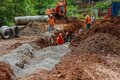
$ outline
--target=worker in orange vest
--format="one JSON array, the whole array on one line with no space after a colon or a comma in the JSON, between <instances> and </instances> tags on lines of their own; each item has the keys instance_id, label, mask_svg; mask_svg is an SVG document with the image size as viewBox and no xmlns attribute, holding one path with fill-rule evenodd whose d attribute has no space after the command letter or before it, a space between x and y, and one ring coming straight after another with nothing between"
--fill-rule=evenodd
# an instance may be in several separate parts
<instances>
[{"instance_id":1,"label":"worker in orange vest","mask_svg":"<svg viewBox=\"0 0 120 80\"><path fill-rule=\"evenodd\" d=\"M106 13L104 16L104 21L106 22L108 19L108 17Z\"/></svg>"},{"instance_id":2,"label":"worker in orange vest","mask_svg":"<svg viewBox=\"0 0 120 80\"><path fill-rule=\"evenodd\" d=\"M88 15L84 14L84 15L86 22L86 30L87 32L90 28L91 21L91 17Z\"/></svg>"},{"instance_id":3,"label":"worker in orange vest","mask_svg":"<svg viewBox=\"0 0 120 80\"><path fill-rule=\"evenodd\" d=\"M55 20L53 16L51 15L49 15L48 21L49 27L48 25L48 30L49 32L53 30L54 28Z\"/></svg>"},{"instance_id":4,"label":"worker in orange vest","mask_svg":"<svg viewBox=\"0 0 120 80\"><path fill-rule=\"evenodd\" d=\"M64 42L64 41L62 33L59 33L59 34L56 40L56 44L58 45L62 45Z\"/></svg>"}]
</instances>

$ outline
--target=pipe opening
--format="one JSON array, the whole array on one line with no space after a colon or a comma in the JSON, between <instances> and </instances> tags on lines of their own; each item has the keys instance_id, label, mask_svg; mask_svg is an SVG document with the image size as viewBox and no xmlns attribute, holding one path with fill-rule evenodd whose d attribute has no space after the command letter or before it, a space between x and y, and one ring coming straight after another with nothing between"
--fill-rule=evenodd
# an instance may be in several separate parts
<instances>
[{"instance_id":1,"label":"pipe opening","mask_svg":"<svg viewBox=\"0 0 120 80\"><path fill-rule=\"evenodd\" d=\"M9 37L10 31L10 29L6 29L4 34L3 37L4 38L9 38L10 36Z\"/></svg>"},{"instance_id":2,"label":"pipe opening","mask_svg":"<svg viewBox=\"0 0 120 80\"><path fill-rule=\"evenodd\" d=\"M20 32L20 29L17 27L16 26L14 30L15 32L15 37L18 37Z\"/></svg>"},{"instance_id":3,"label":"pipe opening","mask_svg":"<svg viewBox=\"0 0 120 80\"><path fill-rule=\"evenodd\" d=\"M15 37L14 36L14 31L11 29L9 29L9 38ZM5 32L6 34L6 31Z\"/></svg>"}]
</instances>

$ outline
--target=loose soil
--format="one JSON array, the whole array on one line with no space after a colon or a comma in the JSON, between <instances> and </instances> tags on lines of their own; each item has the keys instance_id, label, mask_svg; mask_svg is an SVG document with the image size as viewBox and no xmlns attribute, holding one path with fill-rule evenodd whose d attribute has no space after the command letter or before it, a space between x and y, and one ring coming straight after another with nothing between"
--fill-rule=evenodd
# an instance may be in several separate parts
<instances>
[{"instance_id":1,"label":"loose soil","mask_svg":"<svg viewBox=\"0 0 120 80\"><path fill-rule=\"evenodd\" d=\"M120 17L115 17L111 20L106 22L104 22L100 20L96 21L96 22L91 28L88 32L83 32L80 34L74 37L71 43L70 44L69 48L72 51L64 56L59 64L55 65L55 67L51 70L50 71L46 70L37 69L33 74L24 76L23 77L18 79L19 80L39 80L37 79L44 80L120 80L120 39ZM85 26L83 21L75 20L77 21L73 21L66 25L67 26L60 31L64 33L66 31L75 32L77 31L82 27L85 31L84 26ZM46 42L46 38L43 40L41 39L36 42L36 43L40 43L40 44L37 45L42 46L43 50L42 48L43 51L44 47L47 47L48 44L46 44L46 46L44 46L39 42L43 41L45 44ZM56 54L58 54L57 51ZM38 51L40 52L42 51Z\"/></svg>"}]
</instances>

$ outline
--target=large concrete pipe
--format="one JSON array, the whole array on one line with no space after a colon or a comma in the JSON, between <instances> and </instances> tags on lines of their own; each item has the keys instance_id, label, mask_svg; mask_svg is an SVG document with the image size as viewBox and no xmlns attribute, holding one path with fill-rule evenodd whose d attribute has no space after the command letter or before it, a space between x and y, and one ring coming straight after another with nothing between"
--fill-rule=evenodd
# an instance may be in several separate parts
<instances>
[{"instance_id":1,"label":"large concrete pipe","mask_svg":"<svg viewBox=\"0 0 120 80\"><path fill-rule=\"evenodd\" d=\"M18 37L20 32L20 29L17 27L14 28L15 36L16 37Z\"/></svg>"},{"instance_id":2,"label":"large concrete pipe","mask_svg":"<svg viewBox=\"0 0 120 80\"><path fill-rule=\"evenodd\" d=\"M16 26L12 27L9 28L12 29L14 32L14 37L18 37L20 32L20 29Z\"/></svg>"},{"instance_id":3,"label":"large concrete pipe","mask_svg":"<svg viewBox=\"0 0 120 80\"><path fill-rule=\"evenodd\" d=\"M18 25L25 25L29 23L30 22L47 22L48 18L48 16L46 15L43 15L39 16L27 16L15 17L15 24Z\"/></svg>"},{"instance_id":4,"label":"large concrete pipe","mask_svg":"<svg viewBox=\"0 0 120 80\"><path fill-rule=\"evenodd\" d=\"M12 29L7 26L2 26L0 29L0 33L1 35L4 39L13 38L15 34L13 30L14 29Z\"/></svg>"}]
</instances>

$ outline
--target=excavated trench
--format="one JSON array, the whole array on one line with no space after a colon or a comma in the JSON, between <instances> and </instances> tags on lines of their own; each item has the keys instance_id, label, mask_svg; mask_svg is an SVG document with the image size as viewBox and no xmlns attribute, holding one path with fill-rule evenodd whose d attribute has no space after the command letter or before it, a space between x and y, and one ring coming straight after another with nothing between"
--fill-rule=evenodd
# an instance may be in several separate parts
<instances>
[{"instance_id":1,"label":"excavated trench","mask_svg":"<svg viewBox=\"0 0 120 80\"><path fill-rule=\"evenodd\" d=\"M35 41L34 40L31 42L27 42L20 44L16 49L15 45L17 44L13 45L14 49L8 53L4 55L0 56L0 61L6 62L6 63L10 64L11 69L12 68L14 75L15 73L16 78L23 77L23 76L32 74L39 69L39 70L43 69L41 70L48 70L46 71L52 70L55 65L59 63L62 57L69 52L70 52L70 51L69 47L68 49L69 43L66 43L62 45L55 45L54 41L56 36L55 35L53 32L49 33L50 32L46 32L45 27L46 29L46 25L45 23L41 23L39 24L35 22L35 23L30 24L33 26L27 25L30 27L27 27L23 30L22 31L20 35L27 36L31 34L34 36L36 35L40 37ZM41 26L40 24L44 25L42 26L44 27L40 28ZM42 31L44 32L41 32Z\"/></svg>"},{"instance_id":2,"label":"excavated trench","mask_svg":"<svg viewBox=\"0 0 120 80\"><path fill-rule=\"evenodd\" d=\"M14 50L9 54L4 55L0 57L0 60L9 63L15 74L20 80L36 80L40 79L36 77L40 76L41 78L40 74L34 75L32 75L35 71L43 69L49 71L49 72L46 76L47 78L41 80L109 80L118 80L120 79L119 75L120 77L119 70L120 72L119 63L119 57L120 47L119 33L120 29L119 24L116 24L119 26L115 27L113 26L116 26L106 22L101 25L94 26L88 33L84 34L84 33L79 35L72 40L71 44L67 43L63 44L64 45L53 46L52 40L50 42L50 36L52 36L48 33L44 33L44 38L42 34L42 38L35 41L36 45L41 47L39 48L34 48L36 47L31 44L27 43L26 44L22 44L21 46ZM63 31L68 31L73 32L84 26L82 22L77 21L73 21L74 23L75 24L70 24L65 27ZM28 75L32 74L25 78L23 77ZM65 54L69 53L69 52L71 53L67 55ZM66 55L63 59L62 57L65 55ZM105 25L109 25L108 27ZM36 33L34 34L38 34L40 33ZM116 63L113 62L116 61ZM32 31L35 32L37 31ZM53 41L54 43L54 38ZM51 43L46 43L49 42ZM118 76L115 75L117 74Z\"/></svg>"}]
</instances>

